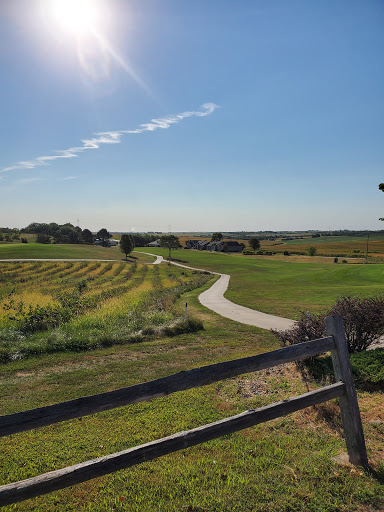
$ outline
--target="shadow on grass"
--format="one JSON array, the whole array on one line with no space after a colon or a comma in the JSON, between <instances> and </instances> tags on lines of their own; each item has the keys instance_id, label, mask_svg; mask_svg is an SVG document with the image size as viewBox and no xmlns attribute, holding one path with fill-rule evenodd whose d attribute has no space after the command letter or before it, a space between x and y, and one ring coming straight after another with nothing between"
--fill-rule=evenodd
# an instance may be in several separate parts
<instances>
[{"instance_id":1,"label":"shadow on grass","mask_svg":"<svg viewBox=\"0 0 384 512\"><path fill-rule=\"evenodd\" d=\"M384 390L384 349L380 348L374 350L361 352L350 354L350 359L356 388L362 391L374 392ZM309 360L305 362L305 366L311 376L318 381L334 381L334 375L331 355L327 355Z\"/></svg>"}]
</instances>

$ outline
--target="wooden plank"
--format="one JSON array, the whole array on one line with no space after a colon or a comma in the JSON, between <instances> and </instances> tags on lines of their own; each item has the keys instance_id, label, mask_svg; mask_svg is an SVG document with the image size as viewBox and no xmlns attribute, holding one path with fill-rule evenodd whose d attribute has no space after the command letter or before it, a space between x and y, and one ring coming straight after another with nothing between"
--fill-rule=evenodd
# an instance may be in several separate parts
<instances>
[{"instance_id":1,"label":"wooden plank","mask_svg":"<svg viewBox=\"0 0 384 512\"><path fill-rule=\"evenodd\" d=\"M229 418L225 419L187 431L178 433L164 438L116 453L48 473L32 478L0 487L0 506L11 504L73 485L82 482L168 454L192 446L283 416L293 412L343 395L345 388L344 383L339 382L332 385L289 399L278 402L258 409L250 410Z\"/></svg>"},{"instance_id":2,"label":"wooden plank","mask_svg":"<svg viewBox=\"0 0 384 512\"><path fill-rule=\"evenodd\" d=\"M349 458L351 463L359 466L368 467L368 462L367 455L362 425L361 419L349 356L347 343L342 318L338 315L330 316L325 319L326 333L334 336L335 344L335 348L332 352L332 356L335 378L344 382L346 387L346 394L339 399L343 427L345 434L347 447Z\"/></svg>"},{"instance_id":3,"label":"wooden plank","mask_svg":"<svg viewBox=\"0 0 384 512\"><path fill-rule=\"evenodd\" d=\"M201 367L177 373L173 375L109 392L82 397L57 404L3 416L0 417L0 436L12 434L95 413L134 403L168 395L175 392L209 384L245 373L260 370L281 364L305 358L334 349L334 342L332 336L287 347L277 350L249 357Z\"/></svg>"}]
</instances>

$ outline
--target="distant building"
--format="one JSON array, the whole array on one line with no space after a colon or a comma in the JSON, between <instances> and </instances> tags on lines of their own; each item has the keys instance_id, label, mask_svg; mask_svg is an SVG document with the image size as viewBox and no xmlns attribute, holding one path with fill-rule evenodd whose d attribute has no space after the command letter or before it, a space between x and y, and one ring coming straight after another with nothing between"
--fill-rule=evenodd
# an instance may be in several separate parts
<instances>
[{"instance_id":1,"label":"distant building","mask_svg":"<svg viewBox=\"0 0 384 512\"><path fill-rule=\"evenodd\" d=\"M224 246L222 250L224 252L241 252L243 251L243 247L239 242L235 241L229 241L224 243Z\"/></svg>"},{"instance_id":2,"label":"distant building","mask_svg":"<svg viewBox=\"0 0 384 512\"><path fill-rule=\"evenodd\" d=\"M159 247L161 246L160 241L160 239L158 239L154 241L147 244L147 247Z\"/></svg>"}]
</instances>

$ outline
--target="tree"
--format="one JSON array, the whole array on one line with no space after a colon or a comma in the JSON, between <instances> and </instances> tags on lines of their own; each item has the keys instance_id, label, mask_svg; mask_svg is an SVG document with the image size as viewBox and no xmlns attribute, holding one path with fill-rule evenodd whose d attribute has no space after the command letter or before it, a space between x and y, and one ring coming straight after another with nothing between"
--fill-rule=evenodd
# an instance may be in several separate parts
<instances>
[{"instance_id":1,"label":"tree","mask_svg":"<svg viewBox=\"0 0 384 512\"><path fill-rule=\"evenodd\" d=\"M82 230L81 235L83 242L83 243L91 245L93 242L94 238L92 232L88 229L86 228Z\"/></svg>"},{"instance_id":2,"label":"tree","mask_svg":"<svg viewBox=\"0 0 384 512\"><path fill-rule=\"evenodd\" d=\"M51 241L50 236L46 234L42 233L39 233L36 238L36 242L38 243L49 244Z\"/></svg>"},{"instance_id":3,"label":"tree","mask_svg":"<svg viewBox=\"0 0 384 512\"><path fill-rule=\"evenodd\" d=\"M317 251L316 247L312 246L311 245L308 249L308 254L311 256L315 256L317 252Z\"/></svg>"},{"instance_id":4,"label":"tree","mask_svg":"<svg viewBox=\"0 0 384 512\"><path fill-rule=\"evenodd\" d=\"M131 235L127 234L123 234L121 235L120 244L120 251L124 253L127 260L128 254L129 256L135 246L134 241Z\"/></svg>"},{"instance_id":5,"label":"tree","mask_svg":"<svg viewBox=\"0 0 384 512\"><path fill-rule=\"evenodd\" d=\"M254 251L255 251L260 248L260 242L258 238L256 237L250 237L249 242L249 244Z\"/></svg>"},{"instance_id":6,"label":"tree","mask_svg":"<svg viewBox=\"0 0 384 512\"><path fill-rule=\"evenodd\" d=\"M171 258L171 250L181 248L181 245L177 236L173 235L165 235L160 238L160 243L161 247L170 249L169 250L169 258Z\"/></svg>"},{"instance_id":7,"label":"tree","mask_svg":"<svg viewBox=\"0 0 384 512\"><path fill-rule=\"evenodd\" d=\"M102 228L97 232L96 237L97 238L101 240L103 248L104 247L108 247L109 245L109 239L112 238L112 235L108 232L106 228Z\"/></svg>"},{"instance_id":8,"label":"tree","mask_svg":"<svg viewBox=\"0 0 384 512\"><path fill-rule=\"evenodd\" d=\"M223 238L223 237L222 233L218 232L216 232L212 234L211 241L213 242L217 242L222 240Z\"/></svg>"}]
</instances>

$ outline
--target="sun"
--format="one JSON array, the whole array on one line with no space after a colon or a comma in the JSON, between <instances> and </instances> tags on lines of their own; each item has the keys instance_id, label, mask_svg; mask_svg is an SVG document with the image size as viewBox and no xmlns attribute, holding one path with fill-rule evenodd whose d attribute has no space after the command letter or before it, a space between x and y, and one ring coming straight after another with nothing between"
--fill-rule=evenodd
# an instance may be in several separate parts
<instances>
[{"instance_id":1,"label":"sun","mask_svg":"<svg viewBox=\"0 0 384 512\"><path fill-rule=\"evenodd\" d=\"M90 34L95 31L100 20L100 12L97 0L51 0L50 3L53 17L58 24L64 29L78 36Z\"/></svg>"}]
</instances>

